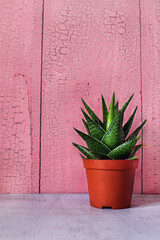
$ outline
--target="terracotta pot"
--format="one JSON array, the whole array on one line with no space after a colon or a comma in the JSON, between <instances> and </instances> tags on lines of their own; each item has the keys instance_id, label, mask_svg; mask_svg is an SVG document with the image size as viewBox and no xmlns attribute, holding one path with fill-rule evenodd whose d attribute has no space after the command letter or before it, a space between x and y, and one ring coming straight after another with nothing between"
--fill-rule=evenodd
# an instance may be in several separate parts
<instances>
[{"instance_id":1,"label":"terracotta pot","mask_svg":"<svg viewBox=\"0 0 160 240\"><path fill-rule=\"evenodd\" d=\"M129 208L131 204L131 201L133 189L135 170L138 166L138 160L103 160L83 159L83 163L86 170L87 177L90 202L91 206L98 208L109 207L113 209L118 209Z\"/></svg>"}]
</instances>

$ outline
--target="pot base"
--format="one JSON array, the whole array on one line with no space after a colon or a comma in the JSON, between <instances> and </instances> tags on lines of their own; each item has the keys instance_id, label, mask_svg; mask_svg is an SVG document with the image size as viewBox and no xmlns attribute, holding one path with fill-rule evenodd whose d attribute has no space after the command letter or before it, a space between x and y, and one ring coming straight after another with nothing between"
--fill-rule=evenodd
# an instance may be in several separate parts
<instances>
[{"instance_id":1,"label":"pot base","mask_svg":"<svg viewBox=\"0 0 160 240\"><path fill-rule=\"evenodd\" d=\"M90 203L91 206L95 208L106 209L104 208L108 209L106 208L111 209L115 209L113 210L119 209L123 209L130 208L131 205L130 204L128 205L122 205L124 206L119 205L109 206L105 206L100 204L100 205Z\"/></svg>"}]
</instances>

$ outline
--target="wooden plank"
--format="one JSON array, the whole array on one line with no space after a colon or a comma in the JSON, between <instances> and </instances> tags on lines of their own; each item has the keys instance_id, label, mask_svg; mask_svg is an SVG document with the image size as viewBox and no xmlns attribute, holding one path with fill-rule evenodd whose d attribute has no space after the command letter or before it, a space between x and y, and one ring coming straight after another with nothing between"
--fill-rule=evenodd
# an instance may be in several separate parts
<instances>
[{"instance_id":1,"label":"wooden plank","mask_svg":"<svg viewBox=\"0 0 160 240\"><path fill-rule=\"evenodd\" d=\"M1 54L0 63L0 107L1 111L0 122L0 193L25 193L38 192L39 185L39 126L40 92L41 55L42 4L42 1L15 0L15 1L7 0L9 1L0 1L0 7L1 11L0 18L0 50Z\"/></svg>"},{"instance_id":2,"label":"wooden plank","mask_svg":"<svg viewBox=\"0 0 160 240\"><path fill-rule=\"evenodd\" d=\"M102 92L108 103L114 90L121 105L135 92L135 97L131 104L126 117L133 111L133 107L139 104L139 109L133 127L140 123L141 117L141 97L140 92L141 88L140 75L140 47L139 6L139 0L133 1L86 0L82 1L49 0L45 1L44 16L44 43L43 76L42 117L42 159L41 192L45 193L60 192L86 192L87 188L85 174L78 151L72 146L71 142L83 143L73 130L73 126L84 131L81 120L82 116L80 109L82 107L81 98L82 96L97 114L101 115L101 109L100 96ZM141 192L141 161L136 175L135 192Z\"/></svg>"},{"instance_id":3,"label":"wooden plank","mask_svg":"<svg viewBox=\"0 0 160 240\"><path fill-rule=\"evenodd\" d=\"M160 91L160 36L160 2L155 0L141 0L142 30L142 82L143 86L142 91L143 118L148 121L144 130L144 142L146 145L143 152L143 179L144 193L160 193L160 133L160 99L159 95Z\"/></svg>"}]
</instances>

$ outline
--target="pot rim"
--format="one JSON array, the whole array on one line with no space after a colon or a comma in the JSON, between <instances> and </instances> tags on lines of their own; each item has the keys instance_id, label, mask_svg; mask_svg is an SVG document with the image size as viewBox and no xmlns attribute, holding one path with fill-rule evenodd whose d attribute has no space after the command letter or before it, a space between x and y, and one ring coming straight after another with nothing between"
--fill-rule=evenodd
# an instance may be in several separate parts
<instances>
[{"instance_id":1,"label":"pot rim","mask_svg":"<svg viewBox=\"0 0 160 240\"><path fill-rule=\"evenodd\" d=\"M122 159L118 160L117 158L116 160L108 159L101 160L95 159L83 159L83 162L84 168L89 169L113 170L124 170L135 169L139 166L138 165L139 160L137 159L130 159L132 160Z\"/></svg>"}]
</instances>

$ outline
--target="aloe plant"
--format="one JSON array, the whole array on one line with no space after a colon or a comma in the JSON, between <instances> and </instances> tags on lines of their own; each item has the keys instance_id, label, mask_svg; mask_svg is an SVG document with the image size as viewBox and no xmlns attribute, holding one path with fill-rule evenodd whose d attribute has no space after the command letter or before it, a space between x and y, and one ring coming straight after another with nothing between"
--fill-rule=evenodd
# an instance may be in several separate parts
<instances>
[{"instance_id":1,"label":"aloe plant","mask_svg":"<svg viewBox=\"0 0 160 240\"><path fill-rule=\"evenodd\" d=\"M94 112L87 104L82 98L82 101L87 112L87 113L81 108L84 118L82 120L87 132L87 134L74 128L75 130L86 143L87 147L82 146L78 144L74 143L72 144L82 153L81 156L82 158L93 159L136 159L135 155L138 150L143 146L142 144L136 145L138 140L140 139L139 133L142 128L146 122L145 119L142 124L136 128L134 132L128 136L133 121L137 110L137 106L127 121L124 125L123 122L124 114L127 107L132 99L134 95L134 93L125 103L120 110L117 101L115 104L115 93L113 93L111 101L109 107L109 111L103 96L102 94L101 96L102 103L103 121L101 121Z\"/></svg>"}]
</instances>

